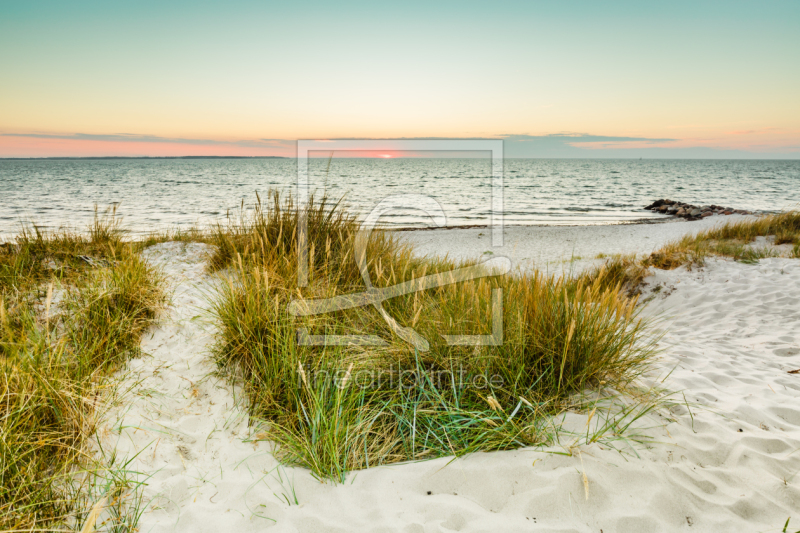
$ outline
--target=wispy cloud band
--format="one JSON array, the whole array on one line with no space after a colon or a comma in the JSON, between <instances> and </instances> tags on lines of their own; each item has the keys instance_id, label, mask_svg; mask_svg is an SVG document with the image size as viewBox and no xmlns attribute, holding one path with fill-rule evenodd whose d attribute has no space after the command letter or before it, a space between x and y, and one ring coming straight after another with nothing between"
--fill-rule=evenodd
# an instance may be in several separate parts
<instances>
[{"instance_id":1,"label":"wispy cloud band","mask_svg":"<svg viewBox=\"0 0 800 533\"><path fill-rule=\"evenodd\" d=\"M562 132L544 135L512 134L463 138L468 139L499 138L505 140L505 156L513 158L579 158L616 157L628 158L649 157L678 158L738 158L779 157L796 158L800 148L796 143L784 143L779 146L759 143L748 146L730 146L710 140L699 140L649 137L601 135L586 133ZM3 144L2 138L23 141L27 139L25 156L44 157L55 155L63 156L74 149L76 155L179 155L272 155L291 156L295 154L296 140L269 138L241 139L221 139L170 137L146 134L117 133L107 134L27 132L0 132L0 157L15 157L19 155ZM389 137L369 139L387 142L387 149L392 149L392 141L407 140L433 140L452 139L443 137ZM351 137L334 137L329 140L357 140ZM59 145L58 153L50 153L53 149L52 142ZM42 141L38 150L36 140Z\"/></svg>"}]
</instances>

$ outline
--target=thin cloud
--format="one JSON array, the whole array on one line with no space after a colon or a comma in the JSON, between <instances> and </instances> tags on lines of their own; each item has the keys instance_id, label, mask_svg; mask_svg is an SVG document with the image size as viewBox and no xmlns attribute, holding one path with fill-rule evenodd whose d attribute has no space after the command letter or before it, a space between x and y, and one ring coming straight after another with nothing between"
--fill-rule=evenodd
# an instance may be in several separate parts
<instances>
[{"instance_id":1,"label":"thin cloud","mask_svg":"<svg viewBox=\"0 0 800 533\"><path fill-rule=\"evenodd\" d=\"M728 158L777 157L796 157L798 150L796 143L792 142L771 145L739 147L720 147L717 139L686 139L599 135L581 132L560 132L544 135L514 134L488 135L481 137L464 137L465 141L492 138L505 140L504 156L510 158L638 158L642 157L659 158ZM283 154L291 155L298 141L287 139L263 138L235 140L200 139L124 133L106 134L87 134L15 133L0 133L0 137L12 137L82 141L100 141L124 143L155 143L207 147L207 151L218 147L228 152L237 148L248 149L280 149ZM368 139L388 142L403 140L453 140L452 137L389 137ZM756 134L776 129L731 131L730 134ZM342 137L325 140L365 140L364 138Z\"/></svg>"},{"instance_id":2,"label":"thin cloud","mask_svg":"<svg viewBox=\"0 0 800 533\"><path fill-rule=\"evenodd\" d=\"M290 141L274 139L235 140L199 139L171 137L162 137L153 135L120 133L116 134L87 134L83 133L63 134L29 133L4 133L0 136L9 137L19 137L45 139L115 142L158 143L185 144L203 146L232 146L252 148L257 147L267 147L277 145L287 145Z\"/></svg>"},{"instance_id":3,"label":"thin cloud","mask_svg":"<svg viewBox=\"0 0 800 533\"><path fill-rule=\"evenodd\" d=\"M668 138L630 137L622 136L612 136L594 135L586 133L576 133L569 132L565 133L560 133L535 136L529 135L509 134L500 136L506 140L521 142L540 142L544 141L551 142L575 143L594 142L611 142L615 143L622 142L645 142L658 143L675 141L678 139Z\"/></svg>"},{"instance_id":4,"label":"thin cloud","mask_svg":"<svg viewBox=\"0 0 800 533\"><path fill-rule=\"evenodd\" d=\"M762 134L771 133L781 131L781 128L769 127L771 128L765 128L754 130L737 130L726 132L727 135L739 135ZM787 133L791 132L784 130L782 130Z\"/></svg>"}]
</instances>

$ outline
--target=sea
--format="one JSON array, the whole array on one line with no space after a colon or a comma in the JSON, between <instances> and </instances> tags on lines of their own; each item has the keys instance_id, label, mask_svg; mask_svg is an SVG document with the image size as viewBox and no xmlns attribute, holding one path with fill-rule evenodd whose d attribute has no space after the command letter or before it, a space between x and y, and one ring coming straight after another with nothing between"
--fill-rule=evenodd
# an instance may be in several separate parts
<instances>
[{"instance_id":1,"label":"sea","mask_svg":"<svg viewBox=\"0 0 800 533\"><path fill-rule=\"evenodd\" d=\"M486 225L491 221L493 194L502 196L502 216L505 225L577 225L618 224L667 218L642 209L656 199L668 198L698 205L715 204L738 209L773 211L796 208L800 202L800 160L708 160L508 159L503 162L503 188L493 187L490 159L425 158L316 158L308 160L309 193L331 197L364 218L384 199L401 195L426 196L436 201L444 212L448 227ZM274 189L284 195L296 195L298 178L296 159L122 159L0 160L0 240L11 240L24 224L34 224L47 231L63 227L80 230L91 224L95 213L115 209L124 229L135 235L168 229L204 227L236 217ZM430 227L432 218L414 207L412 198L410 207L387 212L380 219L380 224L392 227Z\"/></svg>"}]
</instances>

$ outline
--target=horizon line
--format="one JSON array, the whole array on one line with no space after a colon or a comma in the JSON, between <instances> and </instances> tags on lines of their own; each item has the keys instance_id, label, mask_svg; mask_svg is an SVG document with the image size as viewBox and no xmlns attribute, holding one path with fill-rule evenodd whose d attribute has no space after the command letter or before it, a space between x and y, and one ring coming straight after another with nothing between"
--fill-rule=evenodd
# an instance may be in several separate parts
<instances>
[{"instance_id":1,"label":"horizon line","mask_svg":"<svg viewBox=\"0 0 800 533\"><path fill-rule=\"evenodd\" d=\"M26 161L49 160L109 160L132 159L141 160L154 159L158 160L167 159L296 159L296 156L246 156L224 155L188 155L186 156L54 156L32 157L0 157L0 161ZM705 157L685 157L681 158L649 157L576 157L565 156L559 157L526 157L504 156L504 159L544 159L561 160L565 159L586 160L652 160L685 161L689 160L706 161L800 161L800 157L794 158L734 157L736 158L724 157L715 158ZM473 157L416 157L394 156L390 158L382 157L335 157L331 159L374 159L379 160L402 159L484 159ZM312 159L326 159L326 156L317 156Z\"/></svg>"}]
</instances>

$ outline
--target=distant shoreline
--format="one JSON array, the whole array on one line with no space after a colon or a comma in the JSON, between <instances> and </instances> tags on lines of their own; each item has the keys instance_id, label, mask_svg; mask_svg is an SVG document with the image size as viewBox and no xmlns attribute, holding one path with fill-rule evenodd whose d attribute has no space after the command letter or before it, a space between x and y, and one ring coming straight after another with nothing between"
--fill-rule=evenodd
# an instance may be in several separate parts
<instances>
[{"instance_id":1,"label":"distant shoreline","mask_svg":"<svg viewBox=\"0 0 800 533\"><path fill-rule=\"evenodd\" d=\"M0 160L104 160L141 159L145 160L158 159L158 160L165 159L287 159L287 157L281 156L94 156L90 157L41 157L19 158L0 158Z\"/></svg>"},{"instance_id":2,"label":"distant shoreline","mask_svg":"<svg viewBox=\"0 0 800 533\"><path fill-rule=\"evenodd\" d=\"M640 157L558 157L550 156L526 157L506 156L504 160L537 160L560 161L564 160L585 161L665 161L673 162L678 161L715 161L779 162L800 162L800 158L783 158L779 157L765 158L744 158L740 157L730 158L657 158L650 157L646 158ZM0 157L0 161L73 160L161 160L184 159L296 159L295 157L279 156L221 156L99 156L77 157L64 156L54 157ZM390 160L407 159L464 159L462 158L440 157L422 158L395 156ZM332 157L336 160L343 159L384 159L373 157ZM327 157L320 156L313 159L327 159Z\"/></svg>"}]
</instances>

